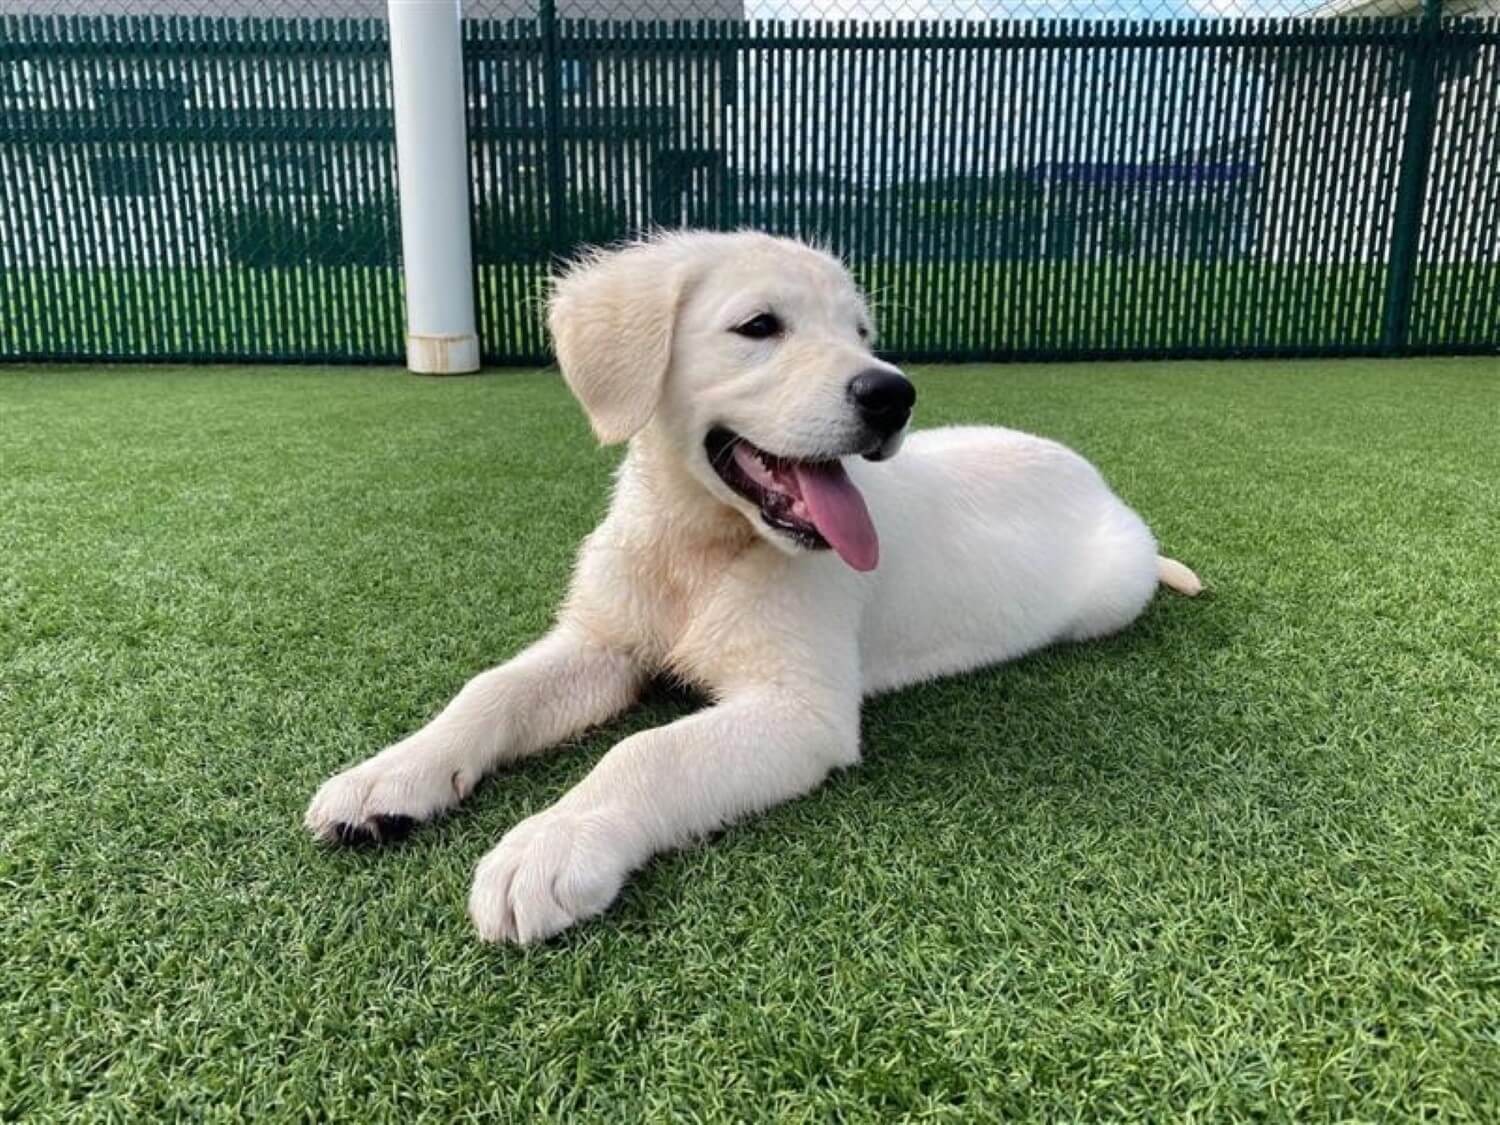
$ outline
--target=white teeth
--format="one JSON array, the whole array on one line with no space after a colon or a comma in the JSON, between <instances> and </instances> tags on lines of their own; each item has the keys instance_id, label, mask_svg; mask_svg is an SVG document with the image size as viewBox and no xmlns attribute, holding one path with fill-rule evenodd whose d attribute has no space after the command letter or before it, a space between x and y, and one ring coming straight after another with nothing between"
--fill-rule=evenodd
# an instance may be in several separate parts
<instances>
[{"instance_id":1,"label":"white teeth","mask_svg":"<svg viewBox=\"0 0 1500 1125\"><path fill-rule=\"evenodd\" d=\"M734 446L733 455L737 465L752 480L763 488L776 489L776 483L762 452L741 442Z\"/></svg>"}]
</instances>

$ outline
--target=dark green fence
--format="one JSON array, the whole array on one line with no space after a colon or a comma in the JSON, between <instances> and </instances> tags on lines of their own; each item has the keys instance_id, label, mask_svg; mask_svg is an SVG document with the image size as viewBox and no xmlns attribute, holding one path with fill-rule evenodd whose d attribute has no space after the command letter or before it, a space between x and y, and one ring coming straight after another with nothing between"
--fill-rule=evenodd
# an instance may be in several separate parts
<instances>
[{"instance_id":1,"label":"dark green fence","mask_svg":"<svg viewBox=\"0 0 1500 1125\"><path fill-rule=\"evenodd\" d=\"M11 18L0 19L0 357L32 359L398 361L403 337L388 51L384 25L376 21L278 21L163 18Z\"/></svg>"},{"instance_id":2,"label":"dark green fence","mask_svg":"<svg viewBox=\"0 0 1500 1125\"><path fill-rule=\"evenodd\" d=\"M556 19L548 8L536 19L465 23L476 269L484 358L497 363L545 360L540 298L549 265L577 248L659 226L757 227L814 238L844 255L876 298L890 352L919 359L1500 352L1500 20L1384 20L929 23L593 22ZM386 34L378 20L50 19L0 18L0 358L398 360L401 349L401 289Z\"/></svg>"}]
</instances>

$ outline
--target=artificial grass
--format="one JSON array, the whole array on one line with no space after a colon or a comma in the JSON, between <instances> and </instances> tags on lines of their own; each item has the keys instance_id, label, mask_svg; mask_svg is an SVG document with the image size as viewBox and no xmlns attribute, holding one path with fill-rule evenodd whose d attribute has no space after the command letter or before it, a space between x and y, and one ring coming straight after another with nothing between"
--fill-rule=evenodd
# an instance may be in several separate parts
<instances>
[{"instance_id":1,"label":"artificial grass","mask_svg":"<svg viewBox=\"0 0 1500 1125\"><path fill-rule=\"evenodd\" d=\"M885 697L866 706L865 763L802 800L648 867L607 915L527 952L478 944L462 912L472 865L510 825L555 799L622 735L694 706L662 691L625 719L492 780L454 816L388 851L324 851L305 838L298 819L318 782L421 723L475 671L512 653L546 627L576 543L603 510L613 455L596 449L555 375L508 372L440 382L387 371L238 369L0 371L0 949L0 1117L435 1119L893 1119L1500 1120L1500 441L1500 371L1493 359L923 369L919 422L1001 422L1054 435L1085 452L1212 590L1193 602L1163 595L1127 635Z\"/></svg>"}]
</instances>

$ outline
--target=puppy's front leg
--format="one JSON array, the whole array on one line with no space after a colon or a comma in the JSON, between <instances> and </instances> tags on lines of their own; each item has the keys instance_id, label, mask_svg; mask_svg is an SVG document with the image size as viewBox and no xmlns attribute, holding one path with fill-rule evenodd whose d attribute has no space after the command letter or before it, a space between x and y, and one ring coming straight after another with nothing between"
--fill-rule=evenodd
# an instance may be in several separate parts
<instances>
[{"instance_id":1,"label":"puppy's front leg","mask_svg":"<svg viewBox=\"0 0 1500 1125\"><path fill-rule=\"evenodd\" d=\"M820 693L800 687L798 691L763 686L730 696L714 707L664 727L634 735L614 747L584 780L552 807L519 824L478 864L470 899L469 912L483 939L525 943L549 937L577 921L603 911L618 893L627 875L656 853L682 845L744 815L764 809L814 789L833 768L853 764L858 758L858 693Z\"/></svg>"},{"instance_id":2,"label":"puppy's front leg","mask_svg":"<svg viewBox=\"0 0 1500 1125\"><path fill-rule=\"evenodd\" d=\"M622 710L635 698L645 675L632 657L592 641L581 629L565 623L513 659L473 678L444 710L425 727L364 762L331 778L318 790L307 811L304 825L319 839L348 842L392 839L463 800L482 776L500 764L535 753Z\"/></svg>"}]
</instances>

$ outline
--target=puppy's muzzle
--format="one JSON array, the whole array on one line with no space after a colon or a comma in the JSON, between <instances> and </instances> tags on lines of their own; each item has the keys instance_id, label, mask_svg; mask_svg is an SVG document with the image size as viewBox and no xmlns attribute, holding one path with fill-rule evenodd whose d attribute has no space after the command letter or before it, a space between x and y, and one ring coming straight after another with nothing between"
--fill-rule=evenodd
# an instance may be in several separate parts
<instances>
[{"instance_id":1,"label":"puppy's muzzle","mask_svg":"<svg viewBox=\"0 0 1500 1125\"><path fill-rule=\"evenodd\" d=\"M903 429L908 423L916 397L916 390L912 383L898 372L885 369L872 369L856 375L848 384L847 392L862 421L882 443Z\"/></svg>"}]
</instances>

